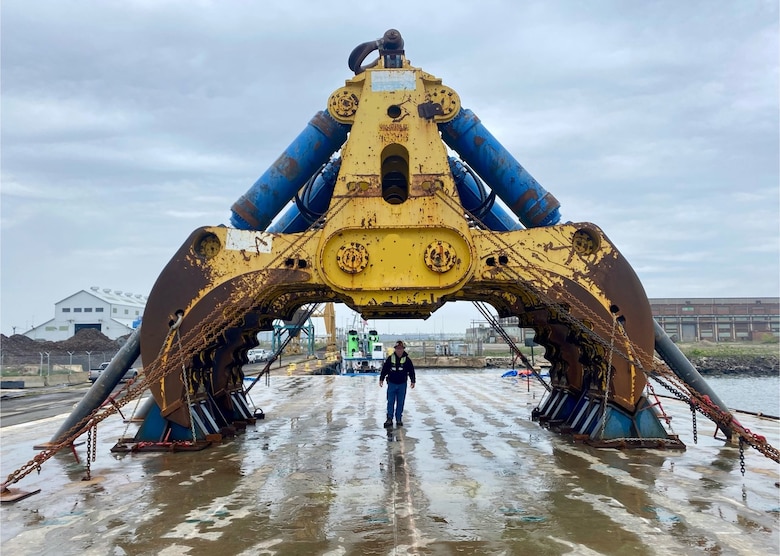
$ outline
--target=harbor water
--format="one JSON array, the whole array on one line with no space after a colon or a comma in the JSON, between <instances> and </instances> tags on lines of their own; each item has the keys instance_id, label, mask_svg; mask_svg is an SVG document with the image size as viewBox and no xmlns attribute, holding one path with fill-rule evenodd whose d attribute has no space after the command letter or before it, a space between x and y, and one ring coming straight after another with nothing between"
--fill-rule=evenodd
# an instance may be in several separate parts
<instances>
[{"instance_id":1,"label":"harbor water","mask_svg":"<svg viewBox=\"0 0 780 556\"><path fill-rule=\"evenodd\" d=\"M704 377L706 381L730 409L760 413L773 416L780 416L780 374L772 376L722 376Z\"/></svg>"},{"instance_id":2,"label":"harbor water","mask_svg":"<svg viewBox=\"0 0 780 556\"><path fill-rule=\"evenodd\" d=\"M537 382L501 377L501 370L420 370L415 390L409 389L403 427L384 430L385 393L375 376L276 376L251 391L253 403L267 415L244 432L199 452L112 454L109 450L119 437L132 435L136 426L113 417L101 424L91 481L82 481L85 445L77 448L83 461L77 464L71 454L61 454L14 486L42 492L1 508L1 553L19 555L295 555L614 555L764 555L780 553L780 497L778 465L752 449L745 452L743 477L738 448L714 437L716 426L700 416L697 443L693 439L689 408L682 402L661 398L674 430L688 447L685 451L596 449L543 429L529 417L546 392ZM0 429L3 472L19 467L36 453L31 446L49 440L65 416ZM739 421L777 447L780 443L778 421L747 414ZM723 399L748 411L762 408L747 403L756 389L769 390L764 382L748 387L744 399L710 380Z\"/></svg>"}]
</instances>

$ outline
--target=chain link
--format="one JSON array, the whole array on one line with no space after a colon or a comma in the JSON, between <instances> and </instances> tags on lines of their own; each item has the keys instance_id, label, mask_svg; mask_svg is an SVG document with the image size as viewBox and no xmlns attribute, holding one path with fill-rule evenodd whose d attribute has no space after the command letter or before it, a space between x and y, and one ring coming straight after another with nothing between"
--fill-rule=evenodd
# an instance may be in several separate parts
<instances>
[{"instance_id":1,"label":"chain link","mask_svg":"<svg viewBox=\"0 0 780 556\"><path fill-rule=\"evenodd\" d=\"M746 475L745 474L745 467L744 446L745 442L741 436L739 442L739 451L740 471L742 476Z\"/></svg>"},{"instance_id":2,"label":"chain link","mask_svg":"<svg viewBox=\"0 0 780 556\"><path fill-rule=\"evenodd\" d=\"M552 387L542 377L527 358L520 350L503 327L492 315L483 302L473 302L476 307L485 318L491 326L505 341L510 348L511 353L515 354L542 385L547 392L552 392Z\"/></svg>"},{"instance_id":3,"label":"chain link","mask_svg":"<svg viewBox=\"0 0 780 556\"><path fill-rule=\"evenodd\" d=\"M197 442L197 438L195 426L195 421L192 417L192 411L193 411L190 391L191 387L191 383L188 371L187 370L185 361L182 355L181 360L181 365L182 379L185 389L185 394L188 412L189 412L189 417L192 440L193 444ZM176 334L177 342L180 347L181 341L181 335L177 327ZM181 349L178 350L181 357Z\"/></svg>"},{"instance_id":4,"label":"chain link","mask_svg":"<svg viewBox=\"0 0 780 556\"><path fill-rule=\"evenodd\" d=\"M64 448L72 446L76 439L107 418L118 412L120 408L143 394L151 384L160 381L177 370L176 360L170 352L173 348L173 336L178 327L176 323L169 330L154 361L145 367L140 380L127 383L117 394L117 400L112 404L100 406L61 436L62 440L52 447L42 451L18 469L9 474L0 489L5 489L8 485L16 483L36 469L40 473L41 465ZM246 276L237 277L238 285L236 289L241 294L214 307L197 328L193 326L184 336L179 338L177 347L181 359L189 360L206 346L216 343L227 328L236 327L253 306L254 300L259 296L269 274L267 267L258 273L253 273L252 281ZM290 242L267 266L278 262L317 237L325 219L324 214L294 241ZM336 215L348 205L350 197L346 196L336 200L328 211L328 215ZM182 315L178 315L180 324Z\"/></svg>"},{"instance_id":5,"label":"chain link","mask_svg":"<svg viewBox=\"0 0 780 556\"><path fill-rule=\"evenodd\" d=\"M604 434L606 427L606 415L612 375L612 357L614 350L614 345L615 331L617 323L617 318L613 315L612 333L611 336L606 378L606 383L604 389L604 397L602 407L601 421L600 434L599 438L603 440Z\"/></svg>"},{"instance_id":6,"label":"chain link","mask_svg":"<svg viewBox=\"0 0 780 556\"><path fill-rule=\"evenodd\" d=\"M650 354L633 344L624 332L627 353L615 347L615 324L613 315L612 334L609 342L571 315L570 310L551 298L530 281L523 278L511 269L507 269L523 287L563 321L609 351L609 364L607 370L607 397L611 375L613 354L636 366L648 376L656 380L681 400L689 402L694 408L715 422L738 432L741 444L748 444L776 462L780 462L780 455L776 449L767 443L765 438L755 435L737 423L732 416L717 409L710 401L683 382L681 388L689 391L687 395L670 383L677 380L676 375L660 366ZM141 380L128 383L119 393L120 398L112 405L99 407L69 430L58 444L39 453L24 465L9 475L2 487L15 483L34 470L40 471L42 464L63 448L71 445L81 435L88 431L88 474L90 457L95 462L96 450L96 425L116 412L124 405L141 396L150 384L162 380L178 369L171 352L174 346L171 340L175 330L172 326L160 347L157 358L145 369ZM238 295L215 306L198 327L193 326L183 337L177 332L176 348L180 360L187 361L205 347L218 342L225 329L237 326L249 311L267 283L268 272L267 268L253 274L253 280L245 276L236 277ZM325 218L324 214L294 241L289 244L268 266L317 238ZM610 328L609 322L574 296L559 288L554 288L561 299L576 307L594 323L600 323L604 331ZM550 273L520 252L516 252L525 269L540 282ZM436 194L461 217L466 214L479 223L478 219L441 191ZM335 215L346 207L351 196L337 197L327 215ZM505 242L501 236L494 234L487 236L497 248L514 251L513 247ZM643 368L640 358L631 356L632 350L654 363L651 372ZM741 446L742 469L744 474L744 454ZM621 439L625 441L645 441L648 439ZM694 417L694 437L696 437L696 426Z\"/></svg>"},{"instance_id":7,"label":"chain link","mask_svg":"<svg viewBox=\"0 0 780 556\"><path fill-rule=\"evenodd\" d=\"M647 376L663 386L679 399L693 406L695 410L717 424L720 428L730 430L734 434L738 435L740 442L750 446L777 463L780 463L780 451L768 443L765 437L756 434L740 424L731 413L724 412L713 404L709 397L703 395L677 377L665 363L656 361L653 367L653 372ZM682 390L686 390L688 394L683 393Z\"/></svg>"},{"instance_id":8,"label":"chain link","mask_svg":"<svg viewBox=\"0 0 780 556\"><path fill-rule=\"evenodd\" d=\"M697 444L698 435L697 434L696 405L692 402L690 402L690 407L692 422L692 427L694 444Z\"/></svg>"},{"instance_id":9,"label":"chain link","mask_svg":"<svg viewBox=\"0 0 780 556\"><path fill-rule=\"evenodd\" d=\"M661 364L655 357L632 342L626 335L626 353L616 347L612 349L609 343L595 331L585 326L583 322L574 318L569 311L511 268L505 268L506 272L550 310L556 312L556 316L571 327L617 356L634 365L648 377L656 380L681 400L689 403L693 402L697 411L717 424L737 433L744 442L774 461L780 463L780 452L768 443L765 438L754 434L740 425L731 414L721 411L708 398L679 379L665 363ZM540 281L550 272L535 263L533 259L524 256L522 252L517 251L498 234L485 236L498 249L514 252L523 264L523 269ZM579 299L560 288L555 288L559 297L580 310L583 315L591 318L592 322L601 324L603 330L609 329L609 322ZM466 215L487 229L479 219L442 192L436 192L444 204L449 206L455 214ZM644 368L641 358L652 362L652 367L648 369ZM640 357L630 357L633 350ZM672 382L678 384L680 388L673 387ZM667 379L665 383L661 376ZM687 390L687 395L681 390Z\"/></svg>"},{"instance_id":10,"label":"chain link","mask_svg":"<svg viewBox=\"0 0 780 556\"><path fill-rule=\"evenodd\" d=\"M656 400L656 404L658 407L662 417L663 418L671 433L674 434L674 429L672 425L671 417L667 415L654 388L649 380L646 383L647 394L648 400L652 396Z\"/></svg>"},{"instance_id":11,"label":"chain link","mask_svg":"<svg viewBox=\"0 0 780 556\"><path fill-rule=\"evenodd\" d=\"M90 428L87 432L87 448L85 461L86 469L86 474L84 480L87 481L91 480L91 467L93 447L93 428Z\"/></svg>"},{"instance_id":12,"label":"chain link","mask_svg":"<svg viewBox=\"0 0 780 556\"><path fill-rule=\"evenodd\" d=\"M524 278L511 267L505 267L504 271L527 291L532 294L564 323L606 350L610 350L619 357L643 370L641 361L633 359L628 354L615 346L610 347L610 343L595 331L573 316L570 310L552 298L540 289L530 280ZM524 271L532 275L537 282L549 282L549 271L537 264L533 258L528 258L520 251L515 251L515 246L510 244L497 234L492 234L485 237L499 250L514 252L520 262ZM591 309L583 302L559 287L552 286L551 290L556 292L559 297L570 305L579 308L585 318L589 318L594 324L599 323L604 331L609 330L613 327L606 319ZM450 207L454 214L466 215L486 228L479 219L441 191L436 192L444 204ZM631 348L640 355L645 357L647 361L652 361L652 356L628 340L626 348Z\"/></svg>"}]
</instances>

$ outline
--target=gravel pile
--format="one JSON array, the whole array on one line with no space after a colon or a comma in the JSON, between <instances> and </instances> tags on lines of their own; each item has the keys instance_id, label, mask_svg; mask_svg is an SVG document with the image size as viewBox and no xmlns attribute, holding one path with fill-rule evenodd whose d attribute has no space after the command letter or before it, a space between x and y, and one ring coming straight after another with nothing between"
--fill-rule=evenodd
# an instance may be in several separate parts
<instances>
[{"instance_id":1,"label":"gravel pile","mask_svg":"<svg viewBox=\"0 0 780 556\"><path fill-rule=\"evenodd\" d=\"M33 354L37 354L42 351L55 355L68 355L68 352L115 352L125 343L129 336L123 336L114 341L95 329L83 329L69 339L58 342L35 340L19 334L8 337L0 334L0 348L4 354L18 356Z\"/></svg>"}]
</instances>

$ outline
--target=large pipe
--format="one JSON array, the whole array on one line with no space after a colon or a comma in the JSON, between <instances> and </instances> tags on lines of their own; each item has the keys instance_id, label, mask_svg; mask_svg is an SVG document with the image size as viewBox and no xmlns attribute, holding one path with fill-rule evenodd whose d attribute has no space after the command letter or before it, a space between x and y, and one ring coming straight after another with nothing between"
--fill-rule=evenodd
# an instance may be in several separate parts
<instances>
[{"instance_id":1,"label":"large pipe","mask_svg":"<svg viewBox=\"0 0 780 556\"><path fill-rule=\"evenodd\" d=\"M488 229L495 231L512 231L522 229L520 223L500 206L493 202L487 211L485 192L478 180L459 160L449 156L448 161L460 198L462 206L469 212L482 211L482 214L475 214Z\"/></svg>"},{"instance_id":2,"label":"large pipe","mask_svg":"<svg viewBox=\"0 0 780 556\"><path fill-rule=\"evenodd\" d=\"M487 184L508 206L518 217L523 225L530 228L557 224L560 220L559 203L554 196L545 190L489 132L469 109L462 109L452 121L438 125L444 142L461 156L482 178Z\"/></svg>"},{"instance_id":3,"label":"large pipe","mask_svg":"<svg viewBox=\"0 0 780 556\"><path fill-rule=\"evenodd\" d=\"M304 215L296 204L292 205L285 213L268 227L267 232L276 233L296 233L304 231L312 224L312 217L317 217L326 212L331 200L342 159L338 157L330 160L313 181L301 194L303 208L310 214Z\"/></svg>"},{"instance_id":4,"label":"large pipe","mask_svg":"<svg viewBox=\"0 0 780 556\"><path fill-rule=\"evenodd\" d=\"M264 230L304 184L345 143L350 126L336 122L326 111L320 111L311 120L307 126L265 173L232 206L231 224L236 228L246 230Z\"/></svg>"},{"instance_id":5,"label":"large pipe","mask_svg":"<svg viewBox=\"0 0 780 556\"><path fill-rule=\"evenodd\" d=\"M669 337L659 323L653 318L655 338L655 350L678 377L694 390L709 397L713 404L724 413L731 414L726 405L709 386L696 369ZM721 424L717 424L721 431L730 439L732 435L732 430Z\"/></svg>"},{"instance_id":6,"label":"large pipe","mask_svg":"<svg viewBox=\"0 0 780 556\"><path fill-rule=\"evenodd\" d=\"M58 444L66 439L74 427L78 425L104 403L121 380L126 372L140 355L140 337L141 325L139 325L112 359L106 369L102 371L98 378L52 438L50 444Z\"/></svg>"}]
</instances>

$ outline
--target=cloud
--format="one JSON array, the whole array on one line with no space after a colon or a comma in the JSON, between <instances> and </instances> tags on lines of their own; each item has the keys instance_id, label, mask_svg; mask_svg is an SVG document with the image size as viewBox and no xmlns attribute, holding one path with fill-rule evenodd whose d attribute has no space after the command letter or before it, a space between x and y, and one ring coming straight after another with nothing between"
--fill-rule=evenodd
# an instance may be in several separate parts
<instances>
[{"instance_id":1,"label":"cloud","mask_svg":"<svg viewBox=\"0 0 780 556\"><path fill-rule=\"evenodd\" d=\"M595 2L493 0L426 5L400 0L390 14L364 2L314 3L297 0L269 4L197 1L70 2L6 0L1 4L2 43L0 199L2 286L0 323L3 333L52 311L54 302L97 281L108 287L148 293L160 271L195 227L227 223L231 204L266 170L351 74L345 61L353 48L395 26L403 33L410 62L443 79L526 169L561 202L563 219L599 224L635 268L650 296L770 296L780 292L780 228L778 60L778 6L757 0L714 4L705 1ZM460 304L435 313L445 327L461 330L479 313Z\"/></svg>"}]
</instances>

